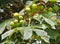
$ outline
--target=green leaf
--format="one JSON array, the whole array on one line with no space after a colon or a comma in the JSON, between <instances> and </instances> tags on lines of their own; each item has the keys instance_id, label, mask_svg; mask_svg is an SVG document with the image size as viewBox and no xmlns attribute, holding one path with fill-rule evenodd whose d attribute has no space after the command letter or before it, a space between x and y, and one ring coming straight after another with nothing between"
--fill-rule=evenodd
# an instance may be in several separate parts
<instances>
[{"instance_id":1,"label":"green leaf","mask_svg":"<svg viewBox=\"0 0 60 44\"><path fill-rule=\"evenodd\" d=\"M49 19L55 22L57 21L55 21L57 18L56 14L57 16L57 14L52 12L48 12L48 13L42 15Z\"/></svg>"},{"instance_id":2,"label":"green leaf","mask_svg":"<svg viewBox=\"0 0 60 44\"><path fill-rule=\"evenodd\" d=\"M48 12L48 18L52 18L51 17L53 14L53 12Z\"/></svg>"},{"instance_id":3,"label":"green leaf","mask_svg":"<svg viewBox=\"0 0 60 44\"><path fill-rule=\"evenodd\" d=\"M9 41L9 44L15 44L15 42L11 41Z\"/></svg>"},{"instance_id":4,"label":"green leaf","mask_svg":"<svg viewBox=\"0 0 60 44\"><path fill-rule=\"evenodd\" d=\"M42 24L42 29L44 29L49 28L44 24Z\"/></svg>"},{"instance_id":5,"label":"green leaf","mask_svg":"<svg viewBox=\"0 0 60 44\"><path fill-rule=\"evenodd\" d=\"M26 28L24 28L24 39L27 40L27 39L31 38L32 34L32 29L28 27Z\"/></svg>"},{"instance_id":6,"label":"green leaf","mask_svg":"<svg viewBox=\"0 0 60 44\"><path fill-rule=\"evenodd\" d=\"M44 17L45 22L47 22L50 26L51 24L52 29L56 29L55 25L56 25L53 21Z\"/></svg>"},{"instance_id":7,"label":"green leaf","mask_svg":"<svg viewBox=\"0 0 60 44\"><path fill-rule=\"evenodd\" d=\"M10 22L14 19L9 19L7 20L6 20L0 24L0 34L4 31L5 27L10 24Z\"/></svg>"},{"instance_id":8,"label":"green leaf","mask_svg":"<svg viewBox=\"0 0 60 44\"><path fill-rule=\"evenodd\" d=\"M41 40L41 44L50 44L48 43L47 43L43 40Z\"/></svg>"},{"instance_id":9,"label":"green leaf","mask_svg":"<svg viewBox=\"0 0 60 44\"><path fill-rule=\"evenodd\" d=\"M46 31L50 37L51 39L55 39L55 41L58 36L58 33L54 30L48 29Z\"/></svg>"},{"instance_id":10,"label":"green leaf","mask_svg":"<svg viewBox=\"0 0 60 44\"><path fill-rule=\"evenodd\" d=\"M10 30L1 35L1 38L2 40L13 33L14 31L15 30Z\"/></svg>"},{"instance_id":11,"label":"green leaf","mask_svg":"<svg viewBox=\"0 0 60 44\"><path fill-rule=\"evenodd\" d=\"M53 21L56 22L57 18L57 15L56 17L57 13L49 12L48 13L48 18Z\"/></svg>"},{"instance_id":12,"label":"green leaf","mask_svg":"<svg viewBox=\"0 0 60 44\"><path fill-rule=\"evenodd\" d=\"M9 44L15 44L15 42L11 41L9 41ZM4 42L0 43L0 44L4 44Z\"/></svg>"},{"instance_id":13,"label":"green leaf","mask_svg":"<svg viewBox=\"0 0 60 44\"><path fill-rule=\"evenodd\" d=\"M16 29L20 31L23 36L24 34L24 27L19 27Z\"/></svg>"},{"instance_id":14,"label":"green leaf","mask_svg":"<svg viewBox=\"0 0 60 44\"><path fill-rule=\"evenodd\" d=\"M37 14L32 18L35 19L38 21L40 21L40 16L41 15Z\"/></svg>"},{"instance_id":15,"label":"green leaf","mask_svg":"<svg viewBox=\"0 0 60 44\"><path fill-rule=\"evenodd\" d=\"M34 30L37 34L37 35L41 37L41 40L42 38L45 42L49 43L49 37L45 31L44 30L34 29L33 32Z\"/></svg>"}]
</instances>

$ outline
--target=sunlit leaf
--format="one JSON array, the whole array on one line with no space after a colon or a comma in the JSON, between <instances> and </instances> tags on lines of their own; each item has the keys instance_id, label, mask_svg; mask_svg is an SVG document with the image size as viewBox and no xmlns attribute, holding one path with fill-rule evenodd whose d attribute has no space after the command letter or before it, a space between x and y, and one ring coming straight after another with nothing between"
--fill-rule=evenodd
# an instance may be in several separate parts
<instances>
[{"instance_id":1,"label":"sunlit leaf","mask_svg":"<svg viewBox=\"0 0 60 44\"><path fill-rule=\"evenodd\" d=\"M15 44L15 42L11 41L9 41L9 44Z\"/></svg>"},{"instance_id":2,"label":"sunlit leaf","mask_svg":"<svg viewBox=\"0 0 60 44\"><path fill-rule=\"evenodd\" d=\"M42 29L46 29L48 27L46 25L42 24Z\"/></svg>"},{"instance_id":3,"label":"sunlit leaf","mask_svg":"<svg viewBox=\"0 0 60 44\"><path fill-rule=\"evenodd\" d=\"M4 30L6 25L7 27L13 19L9 19L5 21L0 24L0 35Z\"/></svg>"},{"instance_id":4,"label":"sunlit leaf","mask_svg":"<svg viewBox=\"0 0 60 44\"><path fill-rule=\"evenodd\" d=\"M24 35L24 27L19 27L17 29L22 33L20 34Z\"/></svg>"},{"instance_id":5,"label":"sunlit leaf","mask_svg":"<svg viewBox=\"0 0 60 44\"><path fill-rule=\"evenodd\" d=\"M45 31L44 30L34 29L34 30L37 34L37 35L41 37L41 40L42 38L45 42L49 43L49 37Z\"/></svg>"},{"instance_id":6,"label":"sunlit leaf","mask_svg":"<svg viewBox=\"0 0 60 44\"><path fill-rule=\"evenodd\" d=\"M1 38L2 40L13 33L14 31L15 30L10 30L5 33L1 35Z\"/></svg>"},{"instance_id":7,"label":"sunlit leaf","mask_svg":"<svg viewBox=\"0 0 60 44\"><path fill-rule=\"evenodd\" d=\"M11 41L9 41L9 44L15 44L15 42ZM0 44L4 44L4 42L0 43Z\"/></svg>"},{"instance_id":8,"label":"sunlit leaf","mask_svg":"<svg viewBox=\"0 0 60 44\"><path fill-rule=\"evenodd\" d=\"M19 13L19 15L24 15L24 11L26 10L22 9Z\"/></svg>"},{"instance_id":9,"label":"sunlit leaf","mask_svg":"<svg viewBox=\"0 0 60 44\"><path fill-rule=\"evenodd\" d=\"M32 34L32 29L28 27L26 28L24 28L24 39L27 40L27 39L31 38Z\"/></svg>"},{"instance_id":10,"label":"sunlit leaf","mask_svg":"<svg viewBox=\"0 0 60 44\"><path fill-rule=\"evenodd\" d=\"M46 42L49 43L49 36L47 35L45 36L40 37Z\"/></svg>"},{"instance_id":11,"label":"sunlit leaf","mask_svg":"<svg viewBox=\"0 0 60 44\"><path fill-rule=\"evenodd\" d=\"M56 29L55 26L56 24L51 20L44 17L44 19L50 26L51 24L52 29Z\"/></svg>"},{"instance_id":12,"label":"sunlit leaf","mask_svg":"<svg viewBox=\"0 0 60 44\"><path fill-rule=\"evenodd\" d=\"M40 15L38 14L36 14L33 18L37 20L38 21L40 21Z\"/></svg>"}]
</instances>

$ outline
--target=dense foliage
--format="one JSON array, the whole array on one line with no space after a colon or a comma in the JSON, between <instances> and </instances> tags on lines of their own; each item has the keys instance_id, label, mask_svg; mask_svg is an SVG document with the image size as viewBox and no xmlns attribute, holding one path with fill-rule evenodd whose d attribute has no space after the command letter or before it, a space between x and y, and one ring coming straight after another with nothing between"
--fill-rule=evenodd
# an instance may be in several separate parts
<instances>
[{"instance_id":1,"label":"dense foliage","mask_svg":"<svg viewBox=\"0 0 60 44\"><path fill-rule=\"evenodd\" d=\"M7 12L10 16L9 15L10 18L0 23L0 43L3 44L35 44L33 43L39 44L37 43L44 44L60 44L60 25L59 16L58 16L60 13L59 9L60 11L59 7L60 7L56 0L45 0L47 1L43 0L38 0L40 1L36 0L32 0L34 1L30 1L26 2L25 6L23 3L22 8L19 8L22 6L20 5L17 6L15 3L14 4L14 7L10 5L8 6L11 6L5 13ZM18 4L19 3L20 4L19 0L14 1L10 2L9 0L9 3L8 2L8 1L5 3L5 1L1 0L4 1L2 2L6 4L4 7L3 6L1 6L6 9L5 6L8 7L7 4L9 4L13 3L14 2L16 2ZM3 14L2 12L1 14ZM13 8L15 9L12 9Z\"/></svg>"}]
</instances>

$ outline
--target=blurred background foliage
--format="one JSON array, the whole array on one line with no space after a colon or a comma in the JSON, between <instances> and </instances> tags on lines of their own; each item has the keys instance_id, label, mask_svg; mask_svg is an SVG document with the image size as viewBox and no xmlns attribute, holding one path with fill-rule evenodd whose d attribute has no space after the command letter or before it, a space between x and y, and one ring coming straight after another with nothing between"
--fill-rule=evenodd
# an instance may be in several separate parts
<instances>
[{"instance_id":1,"label":"blurred background foliage","mask_svg":"<svg viewBox=\"0 0 60 44\"><path fill-rule=\"evenodd\" d=\"M18 12L25 7L24 6L24 5L27 0L22 1L20 0L0 0L0 22L3 20L10 18L13 13Z\"/></svg>"}]
</instances>

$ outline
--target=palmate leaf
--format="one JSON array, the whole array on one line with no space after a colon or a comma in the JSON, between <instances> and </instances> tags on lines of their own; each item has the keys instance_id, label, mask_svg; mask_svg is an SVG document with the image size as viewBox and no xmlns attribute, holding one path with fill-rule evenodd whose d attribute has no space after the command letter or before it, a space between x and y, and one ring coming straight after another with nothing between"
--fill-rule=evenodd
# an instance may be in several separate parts
<instances>
[{"instance_id":1,"label":"palmate leaf","mask_svg":"<svg viewBox=\"0 0 60 44\"><path fill-rule=\"evenodd\" d=\"M44 30L34 29L33 32L34 30L37 34L37 35L41 37L41 40L42 38L45 42L49 43L49 38L50 38Z\"/></svg>"},{"instance_id":2,"label":"palmate leaf","mask_svg":"<svg viewBox=\"0 0 60 44\"><path fill-rule=\"evenodd\" d=\"M0 24L0 35L4 30L7 25L8 26L13 19L13 18L6 20Z\"/></svg>"},{"instance_id":3,"label":"palmate leaf","mask_svg":"<svg viewBox=\"0 0 60 44\"><path fill-rule=\"evenodd\" d=\"M41 37L44 41L49 43L49 37L45 31L43 30L36 29L32 29L29 27L21 27L19 28L20 32L23 33L23 38L26 40L30 39L32 35L33 30L34 31L38 34L37 35ZM22 31L23 29L23 32L21 32Z\"/></svg>"}]
</instances>

